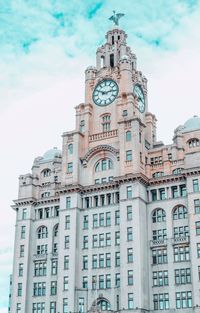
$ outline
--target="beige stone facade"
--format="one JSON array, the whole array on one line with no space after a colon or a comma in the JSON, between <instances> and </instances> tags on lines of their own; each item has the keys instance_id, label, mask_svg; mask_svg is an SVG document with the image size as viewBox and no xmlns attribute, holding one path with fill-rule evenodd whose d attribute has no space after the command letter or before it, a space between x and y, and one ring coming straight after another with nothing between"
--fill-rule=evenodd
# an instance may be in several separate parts
<instances>
[{"instance_id":1,"label":"beige stone facade","mask_svg":"<svg viewBox=\"0 0 200 313\"><path fill-rule=\"evenodd\" d=\"M171 313L176 311L185 313L200 312L200 194L199 190L200 178L200 118L195 116L175 130L172 144L167 146L156 140L156 117L148 111L148 99L147 80L137 68L136 57L126 42L127 36L123 30L114 28L106 34L106 43L97 49L96 67L90 65L85 72L85 102L76 107L76 127L74 131L64 133L62 151L55 148L48 151L41 157L37 157L34 161L31 174L21 175L19 179L19 195L13 206L17 215L16 226L11 308L11 313L48 313L55 313L101 311L153 312L166 311Z\"/></svg>"}]
</instances>

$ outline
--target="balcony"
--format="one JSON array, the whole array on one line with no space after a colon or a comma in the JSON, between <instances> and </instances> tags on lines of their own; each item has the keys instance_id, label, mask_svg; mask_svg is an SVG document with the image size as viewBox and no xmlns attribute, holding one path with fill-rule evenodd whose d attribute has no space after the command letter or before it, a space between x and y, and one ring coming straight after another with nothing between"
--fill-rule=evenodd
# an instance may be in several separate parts
<instances>
[{"instance_id":1,"label":"balcony","mask_svg":"<svg viewBox=\"0 0 200 313\"><path fill-rule=\"evenodd\" d=\"M156 247L165 246L167 245L167 239L159 239L157 240L151 240L150 243L150 247L152 248Z\"/></svg>"},{"instance_id":2,"label":"balcony","mask_svg":"<svg viewBox=\"0 0 200 313\"><path fill-rule=\"evenodd\" d=\"M189 244L190 242L190 237L188 236L182 236L178 237L172 238L172 243L173 245L184 244Z\"/></svg>"},{"instance_id":3,"label":"balcony","mask_svg":"<svg viewBox=\"0 0 200 313\"><path fill-rule=\"evenodd\" d=\"M118 130L116 129L114 130L113 130L105 132L94 134L89 136L89 141L91 142L98 141L104 139L116 137L118 134Z\"/></svg>"},{"instance_id":4,"label":"balcony","mask_svg":"<svg viewBox=\"0 0 200 313\"><path fill-rule=\"evenodd\" d=\"M33 257L34 260L47 260L47 255L49 254L34 254Z\"/></svg>"}]
</instances>

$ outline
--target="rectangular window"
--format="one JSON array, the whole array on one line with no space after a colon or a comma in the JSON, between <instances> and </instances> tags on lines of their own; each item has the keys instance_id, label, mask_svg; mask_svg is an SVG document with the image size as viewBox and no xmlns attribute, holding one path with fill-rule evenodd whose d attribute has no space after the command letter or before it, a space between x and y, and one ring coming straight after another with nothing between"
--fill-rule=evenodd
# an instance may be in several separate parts
<instances>
[{"instance_id":1,"label":"rectangular window","mask_svg":"<svg viewBox=\"0 0 200 313\"><path fill-rule=\"evenodd\" d=\"M134 307L133 297L133 293L128 293L128 309L133 309Z\"/></svg>"},{"instance_id":2,"label":"rectangular window","mask_svg":"<svg viewBox=\"0 0 200 313\"><path fill-rule=\"evenodd\" d=\"M106 233L106 246L111 246L111 233Z\"/></svg>"},{"instance_id":3,"label":"rectangular window","mask_svg":"<svg viewBox=\"0 0 200 313\"><path fill-rule=\"evenodd\" d=\"M133 263L133 248L128 248L127 251L127 263Z\"/></svg>"},{"instance_id":4,"label":"rectangular window","mask_svg":"<svg viewBox=\"0 0 200 313\"><path fill-rule=\"evenodd\" d=\"M83 256L83 269L86 270L88 269L88 256L84 255L86 256Z\"/></svg>"},{"instance_id":5,"label":"rectangular window","mask_svg":"<svg viewBox=\"0 0 200 313\"><path fill-rule=\"evenodd\" d=\"M26 226L21 226L21 239L25 239Z\"/></svg>"},{"instance_id":6,"label":"rectangular window","mask_svg":"<svg viewBox=\"0 0 200 313\"><path fill-rule=\"evenodd\" d=\"M93 214L93 228L97 228L98 226L98 214Z\"/></svg>"},{"instance_id":7,"label":"rectangular window","mask_svg":"<svg viewBox=\"0 0 200 313\"><path fill-rule=\"evenodd\" d=\"M69 255L65 255L67 256L64 256L64 270L68 270L69 268Z\"/></svg>"},{"instance_id":8,"label":"rectangular window","mask_svg":"<svg viewBox=\"0 0 200 313\"><path fill-rule=\"evenodd\" d=\"M128 285L133 285L133 270L128 270L127 275Z\"/></svg>"},{"instance_id":9,"label":"rectangular window","mask_svg":"<svg viewBox=\"0 0 200 313\"><path fill-rule=\"evenodd\" d=\"M68 276L64 276L63 279L63 290L68 290L69 286L69 281Z\"/></svg>"},{"instance_id":10,"label":"rectangular window","mask_svg":"<svg viewBox=\"0 0 200 313\"><path fill-rule=\"evenodd\" d=\"M106 276L106 289L110 289L111 287L111 276L112 275L108 274Z\"/></svg>"},{"instance_id":11,"label":"rectangular window","mask_svg":"<svg viewBox=\"0 0 200 313\"><path fill-rule=\"evenodd\" d=\"M189 261L190 259L189 246L181 246L179 247L174 247L174 262L182 262Z\"/></svg>"},{"instance_id":12,"label":"rectangular window","mask_svg":"<svg viewBox=\"0 0 200 313\"><path fill-rule=\"evenodd\" d=\"M95 290L97 287L97 276L95 275L93 276L92 277L92 290Z\"/></svg>"},{"instance_id":13,"label":"rectangular window","mask_svg":"<svg viewBox=\"0 0 200 313\"><path fill-rule=\"evenodd\" d=\"M176 292L176 307L177 309L192 308L192 292L190 291L184 291L182 292Z\"/></svg>"},{"instance_id":14,"label":"rectangular window","mask_svg":"<svg viewBox=\"0 0 200 313\"><path fill-rule=\"evenodd\" d=\"M165 293L161 294L154 294L153 297L154 310L164 310L169 309L169 295L168 293Z\"/></svg>"},{"instance_id":15,"label":"rectangular window","mask_svg":"<svg viewBox=\"0 0 200 313\"><path fill-rule=\"evenodd\" d=\"M43 245L38 245L37 248L37 255L43 255L47 254L47 244Z\"/></svg>"},{"instance_id":16,"label":"rectangular window","mask_svg":"<svg viewBox=\"0 0 200 313\"><path fill-rule=\"evenodd\" d=\"M24 257L24 252L25 248L24 250L25 246L24 245L20 245L20 257Z\"/></svg>"},{"instance_id":17,"label":"rectangular window","mask_svg":"<svg viewBox=\"0 0 200 313\"><path fill-rule=\"evenodd\" d=\"M34 265L34 276L46 276L47 272L47 262L45 261L37 261L39 262L35 262Z\"/></svg>"},{"instance_id":18,"label":"rectangular window","mask_svg":"<svg viewBox=\"0 0 200 313\"><path fill-rule=\"evenodd\" d=\"M200 282L200 266L198 266L198 278Z\"/></svg>"},{"instance_id":19,"label":"rectangular window","mask_svg":"<svg viewBox=\"0 0 200 313\"><path fill-rule=\"evenodd\" d=\"M99 268L104 268L104 254L99 254Z\"/></svg>"},{"instance_id":20,"label":"rectangular window","mask_svg":"<svg viewBox=\"0 0 200 313\"><path fill-rule=\"evenodd\" d=\"M71 197L66 197L66 208L69 209L71 208Z\"/></svg>"},{"instance_id":21,"label":"rectangular window","mask_svg":"<svg viewBox=\"0 0 200 313\"><path fill-rule=\"evenodd\" d=\"M199 184L198 179L194 179L193 182L193 192L199 192Z\"/></svg>"},{"instance_id":22,"label":"rectangular window","mask_svg":"<svg viewBox=\"0 0 200 313\"><path fill-rule=\"evenodd\" d=\"M56 313L56 302L50 302L50 313Z\"/></svg>"},{"instance_id":23,"label":"rectangular window","mask_svg":"<svg viewBox=\"0 0 200 313\"><path fill-rule=\"evenodd\" d=\"M82 134L85 130L85 122L86 121L82 120L80 122L80 132L82 132Z\"/></svg>"},{"instance_id":24,"label":"rectangular window","mask_svg":"<svg viewBox=\"0 0 200 313\"><path fill-rule=\"evenodd\" d=\"M86 276L84 276L82 281L82 285L84 289L87 289L88 287L88 277Z\"/></svg>"},{"instance_id":25,"label":"rectangular window","mask_svg":"<svg viewBox=\"0 0 200 313\"><path fill-rule=\"evenodd\" d=\"M22 218L23 220L27 219L27 208L24 208L22 212Z\"/></svg>"},{"instance_id":26,"label":"rectangular window","mask_svg":"<svg viewBox=\"0 0 200 313\"><path fill-rule=\"evenodd\" d=\"M104 233L100 234L99 235L99 247L103 247L104 245Z\"/></svg>"},{"instance_id":27,"label":"rectangular window","mask_svg":"<svg viewBox=\"0 0 200 313\"><path fill-rule=\"evenodd\" d=\"M200 199L195 199L194 202L194 208L195 214L200 214Z\"/></svg>"},{"instance_id":28,"label":"rectangular window","mask_svg":"<svg viewBox=\"0 0 200 313\"><path fill-rule=\"evenodd\" d=\"M111 212L106 212L106 226L111 226Z\"/></svg>"},{"instance_id":29,"label":"rectangular window","mask_svg":"<svg viewBox=\"0 0 200 313\"><path fill-rule=\"evenodd\" d=\"M132 206L127 206L127 219L128 221L132 220Z\"/></svg>"},{"instance_id":30,"label":"rectangular window","mask_svg":"<svg viewBox=\"0 0 200 313\"><path fill-rule=\"evenodd\" d=\"M45 313L45 303L44 302L40 302L38 303L33 303L33 309L32 313Z\"/></svg>"},{"instance_id":31,"label":"rectangular window","mask_svg":"<svg viewBox=\"0 0 200 313\"><path fill-rule=\"evenodd\" d=\"M33 286L33 296L45 296L46 294L46 282L36 282L38 283L34 283Z\"/></svg>"},{"instance_id":32,"label":"rectangular window","mask_svg":"<svg viewBox=\"0 0 200 313\"><path fill-rule=\"evenodd\" d=\"M160 264L166 264L168 263L167 250L165 249L154 249L156 250L152 250L152 261L153 265Z\"/></svg>"},{"instance_id":33,"label":"rectangular window","mask_svg":"<svg viewBox=\"0 0 200 313\"><path fill-rule=\"evenodd\" d=\"M131 199L132 197L132 186L127 186L126 190L127 192L127 199Z\"/></svg>"},{"instance_id":34,"label":"rectangular window","mask_svg":"<svg viewBox=\"0 0 200 313\"><path fill-rule=\"evenodd\" d=\"M115 245L120 245L120 231L116 231L115 234Z\"/></svg>"},{"instance_id":35,"label":"rectangular window","mask_svg":"<svg viewBox=\"0 0 200 313\"><path fill-rule=\"evenodd\" d=\"M198 222L195 222L196 230L196 235L200 235L200 221L196 221Z\"/></svg>"},{"instance_id":36,"label":"rectangular window","mask_svg":"<svg viewBox=\"0 0 200 313\"><path fill-rule=\"evenodd\" d=\"M57 295L57 281L51 281L51 287L50 294L53 295Z\"/></svg>"},{"instance_id":37,"label":"rectangular window","mask_svg":"<svg viewBox=\"0 0 200 313\"><path fill-rule=\"evenodd\" d=\"M104 275L99 275L99 289L104 289Z\"/></svg>"},{"instance_id":38,"label":"rectangular window","mask_svg":"<svg viewBox=\"0 0 200 313\"><path fill-rule=\"evenodd\" d=\"M127 241L132 241L133 240L133 236L132 227L128 227L127 230Z\"/></svg>"},{"instance_id":39,"label":"rectangular window","mask_svg":"<svg viewBox=\"0 0 200 313\"><path fill-rule=\"evenodd\" d=\"M184 185L180 185L180 196L183 197L187 196L187 191L185 183Z\"/></svg>"},{"instance_id":40,"label":"rectangular window","mask_svg":"<svg viewBox=\"0 0 200 313\"><path fill-rule=\"evenodd\" d=\"M189 227L187 226L181 226L179 227L174 227L174 238L175 238L185 237L183 238L188 237L189 233Z\"/></svg>"},{"instance_id":41,"label":"rectangular window","mask_svg":"<svg viewBox=\"0 0 200 313\"><path fill-rule=\"evenodd\" d=\"M83 249L88 249L88 236L83 236Z\"/></svg>"},{"instance_id":42,"label":"rectangular window","mask_svg":"<svg viewBox=\"0 0 200 313\"><path fill-rule=\"evenodd\" d=\"M88 229L88 215L84 215L86 216L83 216L83 229Z\"/></svg>"},{"instance_id":43,"label":"rectangular window","mask_svg":"<svg viewBox=\"0 0 200 313\"><path fill-rule=\"evenodd\" d=\"M70 229L70 215L66 215L68 216L65 216L65 229Z\"/></svg>"},{"instance_id":44,"label":"rectangular window","mask_svg":"<svg viewBox=\"0 0 200 313\"><path fill-rule=\"evenodd\" d=\"M20 263L19 265L18 276L22 277L23 275L23 263Z\"/></svg>"},{"instance_id":45,"label":"rectangular window","mask_svg":"<svg viewBox=\"0 0 200 313\"><path fill-rule=\"evenodd\" d=\"M96 233L94 236L93 234L93 248L98 247L98 237Z\"/></svg>"},{"instance_id":46,"label":"rectangular window","mask_svg":"<svg viewBox=\"0 0 200 313\"><path fill-rule=\"evenodd\" d=\"M100 213L99 216L99 226L102 227L104 226L104 213Z\"/></svg>"},{"instance_id":47,"label":"rectangular window","mask_svg":"<svg viewBox=\"0 0 200 313\"><path fill-rule=\"evenodd\" d=\"M97 255L95 254L96 255L92 255L92 268L95 269L97 268Z\"/></svg>"},{"instance_id":48,"label":"rectangular window","mask_svg":"<svg viewBox=\"0 0 200 313\"><path fill-rule=\"evenodd\" d=\"M69 247L70 237L69 235L67 236L65 236L64 247L66 249L70 248Z\"/></svg>"},{"instance_id":49,"label":"rectangular window","mask_svg":"<svg viewBox=\"0 0 200 313\"><path fill-rule=\"evenodd\" d=\"M174 272L175 280L175 284L178 285L187 284L191 283L191 269L189 268L183 268L179 269L176 269Z\"/></svg>"},{"instance_id":50,"label":"rectangular window","mask_svg":"<svg viewBox=\"0 0 200 313\"><path fill-rule=\"evenodd\" d=\"M115 276L115 287L120 287L120 273L116 273Z\"/></svg>"},{"instance_id":51,"label":"rectangular window","mask_svg":"<svg viewBox=\"0 0 200 313\"><path fill-rule=\"evenodd\" d=\"M172 186L171 189L172 194L172 198L177 198L179 196L178 193L178 187L176 186Z\"/></svg>"},{"instance_id":52,"label":"rectangular window","mask_svg":"<svg viewBox=\"0 0 200 313\"><path fill-rule=\"evenodd\" d=\"M18 296L22 296L22 283L18 283L18 289L17 294Z\"/></svg>"},{"instance_id":53,"label":"rectangular window","mask_svg":"<svg viewBox=\"0 0 200 313\"><path fill-rule=\"evenodd\" d=\"M164 240L167 238L167 230L165 229L159 229L157 230L153 230L152 233L152 239L153 241Z\"/></svg>"},{"instance_id":54,"label":"rectangular window","mask_svg":"<svg viewBox=\"0 0 200 313\"><path fill-rule=\"evenodd\" d=\"M21 303L17 303L16 313L21 313ZM35 312L34 311L34 313L35 313Z\"/></svg>"},{"instance_id":55,"label":"rectangular window","mask_svg":"<svg viewBox=\"0 0 200 313\"><path fill-rule=\"evenodd\" d=\"M200 258L200 243L197 243L197 257Z\"/></svg>"},{"instance_id":56,"label":"rectangular window","mask_svg":"<svg viewBox=\"0 0 200 313\"><path fill-rule=\"evenodd\" d=\"M126 153L126 161L132 161L132 150L127 150Z\"/></svg>"},{"instance_id":57,"label":"rectangular window","mask_svg":"<svg viewBox=\"0 0 200 313\"><path fill-rule=\"evenodd\" d=\"M115 225L119 225L120 223L120 211L118 210L116 211L115 212Z\"/></svg>"},{"instance_id":58,"label":"rectangular window","mask_svg":"<svg viewBox=\"0 0 200 313\"><path fill-rule=\"evenodd\" d=\"M56 260L52 260L51 263L51 275L57 275L58 265L58 261Z\"/></svg>"},{"instance_id":59,"label":"rectangular window","mask_svg":"<svg viewBox=\"0 0 200 313\"><path fill-rule=\"evenodd\" d=\"M151 195L152 201L156 201L157 199L157 190L155 189L153 190L151 190Z\"/></svg>"},{"instance_id":60,"label":"rectangular window","mask_svg":"<svg viewBox=\"0 0 200 313\"><path fill-rule=\"evenodd\" d=\"M166 193L164 188L160 188L162 189L159 189L160 196L160 200L165 200L166 198Z\"/></svg>"},{"instance_id":61,"label":"rectangular window","mask_svg":"<svg viewBox=\"0 0 200 313\"><path fill-rule=\"evenodd\" d=\"M68 313L68 298L64 298L63 301L63 313Z\"/></svg>"},{"instance_id":62,"label":"rectangular window","mask_svg":"<svg viewBox=\"0 0 200 313\"><path fill-rule=\"evenodd\" d=\"M67 173L73 173L73 162L69 162L68 164L67 162Z\"/></svg>"},{"instance_id":63,"label":"rectangular window","mask_svg":"<svg viewBox=\"0 0 200 313\"><path fill-rule=\"evenodd\" d=\"M120 252L115 252L115 267L121 266L120 265Z\"/></svg>"},{"instance_id":64,"label":"rectangular window","mask_svg":"<svg viewBox=\"0 0 200 313\"><path fill-rule=\"evenodd\" d=\"M168 284L168 271L164 270L166 271L157 271L153 272L153 286L167 286Z\"/></svg>"},{"instance_id":65,"label":"rectangular window","mask_svg":"<svg viewBox=\"0 0 200 313\"><path fill-rule=\"evenodd\" d=\"M106 253L106 267L111 267L111 253Z\"/></svg>"}]
</instances>

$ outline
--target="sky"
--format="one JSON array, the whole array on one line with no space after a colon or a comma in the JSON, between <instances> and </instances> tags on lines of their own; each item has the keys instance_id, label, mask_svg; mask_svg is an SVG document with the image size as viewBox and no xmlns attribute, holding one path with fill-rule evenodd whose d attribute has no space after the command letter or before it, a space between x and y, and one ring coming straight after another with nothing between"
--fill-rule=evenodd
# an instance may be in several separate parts
<instances>
[{"instance_id":1,"label":"sky","mask_svg":"<svg viewBox=\"0 0 200 313\"><path fill-rule=\"evenodd\" d=\"M84 71L88 65L95 65L95 56L97 47L104 43L106 32L112 28L112 24L108 19L112 14L112 9L126 14L120 21L120 27L128 33L128 43L137 56L138 67L148 79L148 102L149 110L156 115L158 121L157 138L167 144L172 142L174 129L194 115L200 115L199 84L200 60L200 1L196 0L94 0L70 0L0 0L0 132L1 144L0 163L1 167L0 228L0 313L7 312L9 281L9 275L12 271L12 263L15 223L15 214L10 207L12 200L17 198L18 186L18 175L30 172L35 157L43 155L45 151L56 146L60 149L62 144L61 136L63 132L74 129L75 115L74 107L84 101Z\"/></svg>"}]
</instances>

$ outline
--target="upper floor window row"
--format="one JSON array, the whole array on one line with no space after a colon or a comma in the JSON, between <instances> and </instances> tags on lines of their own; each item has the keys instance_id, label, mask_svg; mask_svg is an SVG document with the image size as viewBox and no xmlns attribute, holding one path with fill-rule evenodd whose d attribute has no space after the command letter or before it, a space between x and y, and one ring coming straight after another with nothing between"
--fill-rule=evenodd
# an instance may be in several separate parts
<instances>
[{"instance_id":1,"label":"upper floor window row","mask_svg":"<svg viewBox=\"0 0 200 313\"><path fill-rule=\"evenodd\" d=\"M152 177L155 178L164 176L164 172L157 172L153 173Z\"/></svg>"},{"instance_id":2,"label":"upper floor window row","mask_svg":"<svg viewBox=\"0 0 200 313\"><path fill-rule=\"evenodd\" d=\"M37 231L37 235L38 239L41 239L49 237L48 236L48 230L46 226L40 226Z\"/></svg>"},{"instance_id":3,"label":"upper floor window row","mask_svg":"<svg viewBox=\"0 0 200 313\"><path fill-rule=\"evenodd\" d=\"M174 220L184 219L188 217L188 212L187 208L182 205L179 205L175 207L172 212L173 217L173 221ZM166 220L166 212L161 208L156 208L152 213L152 222L154 223L165 222Z\"/></svg>"},{"instance_id":4,"label":"upper floor window row","mask_svg":"<svg viewBox=\"0 0 200 313\"><path fill-rule=\"evenodd\" d=\"M190 139L188 142L189 148L198 147L200 146L200 143L198 139L196 138L192 138L194 139Z\"/></svg>"},{"instance_id":5,"label":"upper floor window row","mask_svg":"<svg viewBox=\"0 0 200 313\"><path fill-rule=\"evenodd\" d=\"M42 171L43 177L47 177L51 176L51 170L49 169L45 169Z\"/></svg>"},{"instance_id":6,"label":"upper floor window row","mask_svg":"<svg viewBox=\"0 0 200 313\"><path fill-rule=\"evenodd\" d=\"M111 159L106 158L104 159L103 159L97 162L97 164L95 166L95 172L105 171L108 170L113 169L113 163Z\"/></svg>"},{"instance_id":7,"label":"upper floor window row","mask_svg":"<svg viewBox=\"0 0 200 313\"><path fill-rule=\"evenodd\" d=\"M162 156L156 156L158 157L153 157L150 159L151 163L151 165L157 164L161 164L162 162Z\"/></svg>"}]
</instances>

